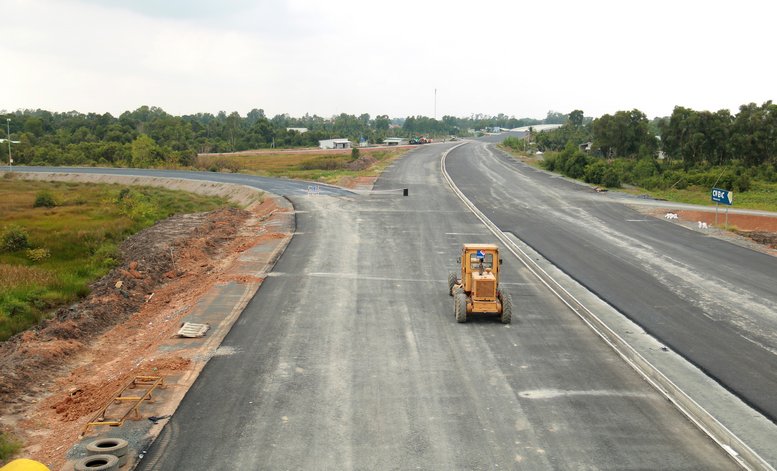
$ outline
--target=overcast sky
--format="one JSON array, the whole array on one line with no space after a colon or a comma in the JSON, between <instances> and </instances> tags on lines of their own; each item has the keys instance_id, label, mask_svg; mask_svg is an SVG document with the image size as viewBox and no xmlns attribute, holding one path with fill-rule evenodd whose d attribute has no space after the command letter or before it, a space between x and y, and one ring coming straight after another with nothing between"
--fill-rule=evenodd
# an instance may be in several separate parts
<instances>
[{"instance_id":1,"label":"overcast sky","mask_svg":"<svg viewBox=\"0 0 777 471\"><path fill-rule=\"evenodd\" d=\"M55 111L109 112L115 116L143 105L157 106L175 115L236 110L242 115L257 107L271 116L277 114L330 116L341 113L434 116L436 88L436 116L483 114L543 118L550 109L564 113L581 108L588 117L638 108L651 117L670 115L675 105L713 111L776 98L777 74L774 25L777 4L765 0L713 1L654 0L649 2L588 0L524 1L393 0L389 2L353 0L0 0L0 53L4 66L0 78L0 110L39 108Z\"/></svg>"}]
</instances>

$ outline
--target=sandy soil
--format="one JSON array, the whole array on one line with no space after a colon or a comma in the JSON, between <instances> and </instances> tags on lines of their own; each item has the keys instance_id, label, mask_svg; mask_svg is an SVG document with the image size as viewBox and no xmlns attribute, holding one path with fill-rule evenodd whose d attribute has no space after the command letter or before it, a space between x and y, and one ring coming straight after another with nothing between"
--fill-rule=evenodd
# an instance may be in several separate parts
<instances>
[{"instance_id":1,"label":"sandy soil","mask_svg":"<svg viewBox=\"0 0 777 471\"><path fill-rule=\"evenodd\" d=\"M657 217L663 217L668 213L676 214L679 218L674 221L691 229L700 231L762 252L777 256L777 217L772 217L729 213L728 218L728 225L733 230L727 231L722 228L726 221L725 213L719 212L717 220L719 226L715 226L715 213L706 211L678 210L651 208L647 209L643 207L637 209ZM707 228L699 227L700 223L707 223Z\"/></svg>"},{"instance_id":2,"label":"sandy soil","mask_svg":"<svg viewBox=\"0 0 777 471\"><path fill-rule=\"evenodd\" d=\"M336 182L336 185L347 188L357 190L371 190L377 177L360 176L362 177L343 177Z\"/></svg>"},{"instance_id":3,"label":"sandy soil","mask_svg":"<svg viewBox=\"0 0 777 471\"><path fill-rule=\"evenodd\" d=\"M285 236L266 231L264 223L277 209L273 198L267 198L261 203L254 203L245 210L227 208L207 213L175 216L133 236L122 245L123 263L106 276L91 286L91 294L80 303L59 310L54 316L37 327L0 344L0 427L20 437L26 446L20 455L46 463L54 470L64 466L67 452L78 440L85 423L123 386L136 375L169 375L191 369L191 361L175 353L160 353L157 346L174 335L180 325L178 321L214 283L225 281L256 282L261 280L240 280L227 272L241 252L266 240Z\"/></svg>"}]
</instances>

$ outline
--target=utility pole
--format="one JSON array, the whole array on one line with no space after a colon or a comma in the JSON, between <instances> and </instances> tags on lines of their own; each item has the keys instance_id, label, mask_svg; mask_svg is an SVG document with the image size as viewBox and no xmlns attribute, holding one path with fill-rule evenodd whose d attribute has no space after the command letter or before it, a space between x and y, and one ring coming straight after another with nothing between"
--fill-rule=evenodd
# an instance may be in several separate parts
<instances>
[{"instance_id":1,"label":"utility pole","mask_svg":"<svg viewBox=\"0 0 777 471\"><path fill-rule=\"evenodd\" d=\"M13 171L12 170L12 163L13 163L11 151L11 144L18 144L21 142L19 141L12 141L10 135L10 118L7 118L7 139L0 139L0 143L5 142L3 141L8 141L9 164L9 172Z\"/></svg>"},{"instance_id":2,"label":"utility pole","mask_svg":"<svg viewBox=\"0 0 777 471\"><path fill-rule=\"evenodd\" d=\"M436 121L436 117L437 99L437 90L435 87L434 92L434 118Z\"/></svg>"}]
</instances>

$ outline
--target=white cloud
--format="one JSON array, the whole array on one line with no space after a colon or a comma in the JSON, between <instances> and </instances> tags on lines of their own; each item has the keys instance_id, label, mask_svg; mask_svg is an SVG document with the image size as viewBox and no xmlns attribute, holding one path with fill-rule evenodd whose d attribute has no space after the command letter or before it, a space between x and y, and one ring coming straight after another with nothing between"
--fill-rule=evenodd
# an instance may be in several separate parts
<instances>
[{"instance_id":1,"label":"white cloud","mask_svg":"<svg viewBox=\"0 0 777 471\"><path fill-rule=\"evenodd\" d=\"M764 2L746 0L736 3L661 0L639 4L619 1L485 2L397 0L388 4L348 0L228 1L128 2L87 0L0 0L0 10L13 20L4 22L0 54L8 66L0 78L0 109L36 108L120 113L148 103L176 114L261 109L275 113L334 115L341 112L399 115L434 114L434 91L437 87L437 116L479 113L542 117L549 109L565 112L578 108L593 116L637 107L650 116L670 114L675 104L702 109L734 108L751 101L759 103L772 98L775 69L771 56L770 20L777 8Z\"/></svg>"}]
</instances>

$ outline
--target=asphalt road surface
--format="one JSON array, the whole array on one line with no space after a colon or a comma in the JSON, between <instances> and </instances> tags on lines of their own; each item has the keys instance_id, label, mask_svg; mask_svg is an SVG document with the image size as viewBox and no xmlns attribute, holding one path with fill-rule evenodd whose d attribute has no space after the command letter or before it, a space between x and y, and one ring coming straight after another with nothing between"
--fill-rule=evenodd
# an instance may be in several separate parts
<instances>
[{"instance_id":1,"label":"asphalt road surface","mask_svg":"<svg viewBox=\"0 0 777 471\"><path fill-rule=\"evenodd\" d=\"M736 465L621 360L582 321L537 283L520 263L505 252L503 280L514 301L513 325L504 326L492 317L457 325L446 280L463 242L491 242L495 240L449 191L439 173L439 158L445 144L421 147L391 166L376 185L377 189L409 188L409 196L390 194L291 197L296 209L296 236L202 373L140 465L147 470L222 469L735 469Z\"/></svg>"},{"instance_id":2,"label":"asphalt road surface","mask_svg":"<svg viewBox=\"0 0 777 471\"><path fill-rule=\"evenodd\" d=\"M589 188L534 169L483 143L469 143L450 153L446 167L457 185L501 230L512 233L578 281L772 420L777 419L777 260L768 255L745 248L657 219L643 216L615 199L614 195L595 193Z\"/></svg>"}]
</instances>

